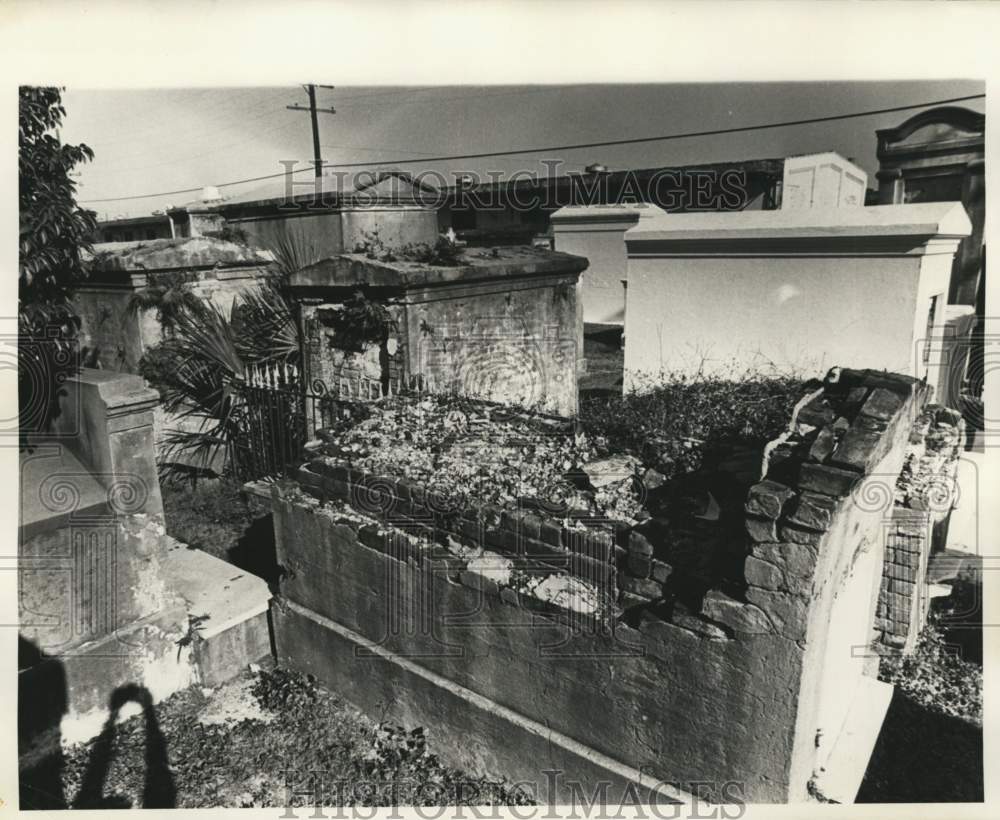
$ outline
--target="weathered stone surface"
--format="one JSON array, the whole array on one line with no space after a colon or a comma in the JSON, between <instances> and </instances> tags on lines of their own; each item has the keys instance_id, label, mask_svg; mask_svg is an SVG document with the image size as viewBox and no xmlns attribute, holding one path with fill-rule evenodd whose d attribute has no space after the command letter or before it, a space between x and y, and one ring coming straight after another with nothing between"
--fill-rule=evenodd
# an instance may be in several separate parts
<instances>
[{"instance_id":1,"label":"weathered stone surface","mask_svg":"<svg viewBox=\"0 0 1000 820\"><path fill-rule=\"evenodd\" d=\"M627 565L629 574L638 578L646 578L650 577L652 570L652 562L650 557L635 553L630 553L628 557L628 561Z\"/></svg>"},{"instance_id":2,"label":"weathered stone surface","mask_svg":"<svg viewBox=\"0 0 1000 820\"><path fill-rule=\"evenodd\" d=\"M725 631L719 627L701 618L682 609L678 608L673 612L669 623L676 627L689 631L708 639L723 640L727 638Z\"/></svg>"},{"instance_id":3,"label":"weathered stone surface","mask_svg":"<svg viewBox=\"0 0 1000 820\"><path fill-rule=\"evenodd\" d=\"M780 568L787 584L800 588L804 582L811 581L814 572L817 559L817 551L814 546L792 542L756 544L753 549L753 556L763 561Z\"/></svg>"},{"instance_id":4,"label":"weathered stone surface","mask_svg":"<svg viewBox=\"0 0 1000 820\"><path fill-rule=\"evenodd\" d=\"M823 533L815 531L802 529L798 527L787 524L783 524L779 529L780 538L774 540L793 542L800 545L809 545L814 546L819 543Z\"/></svg>"},{"instance_id":5,"label":"weathered stone surface","mask_svg":"<svg viewBox=\"0 0 1000 820\"><path fill-rule=\"evenodd\" d=\"M638 578L631 576L625 576L622 580L622 589L645 598L655 600L662 597L662 585L654 581L647 578Z\"/></svg>"},{"instance_id":6,"label":"weathered stone surface","mask_svg":"<svg viewBox=\"0 0 1000 820\"><path fill-rule=\"evenodd\" d=\"M857 472L842 469L826 465L806 462L801 466L799 482L799 488L838 497L849 495L860 479Z\"/></svg>"},{"instance_id":7,"label":"weathered stone surface","mask_svg":"<svg viewBox=\"0 0 1000 820\"><path fill-rule=\"evenodd\" d=\"M808 454L808 458L810 461L822 463L831 455L835 447L835 433L832 425L827 425L821 429L810 447Z\"/></svg>"},{"instance_id":8,"label":"weathered stone surface","mask_svg":"<svg viewBox=\"0 0 1000 820\"><path fill-rule=\"evenodd\" d=\"M899 394L880 387L877 387L871 391L867 399L861 407L860 414L884 421L889 421L902 406L904 400Z\"/></svg>"},{"instance_id":9,"label":"weathered stone surface","mask_svg":"<svg viewBox=\"0 0 1000 820\"><path fill-rule=\"evenodd\" d=\"M765 542L778 540L775 522L769 519L747 517L744 523L745 529L749 537L756 542Z\"/></svg>"},{"instance_id":10,"label":"weathered stone surface","mask_svg":"<svg viewBox=\"0 0 1000 820\"><path fill-rule=\"evenodd\" d=\"M655 560L652 563L652 578L659 583L665 583L673 570L671 565L661 561Z\"/></svg>"},{"instance_id":11,"label":"weathered stone surface","mask_svg":"<svg viewBox=\"0 0 1000 820\"><path fill-rule=\"evenodd\" d=\"M825 396L821 395L815 398L799 410L798 414L796 418L796 422L813 426L814 427L822 427L833 422L836 417L836 413L830 405L828 400Z\"/></svg>"},{"instance_id":12,"label":"weathered stone surface","mask_svg":"<svg viewBox=\"0 0 1000 820\"><path fill-rule=\"evenodd\" d=\"M789 523L805 529L817 531L825 531L830 525L837 507L837 501L827 496L810 492L803 492L797 498L787 519Z\"/></svg>"},{"instance_id":13,"label":"weathered stone surface","mask_svg":"<svg viewBox=\"0 0 1000 820\"><path fill-rule=\"evenodd\" d=\"M775 519L780 517L784 506L788 500L794 496L794 492L786 486L771 480L764 480L750 487L745 507L747 513L764 518Z\"/></svg>"},{"instance_id":14,"label":"weathered stone surface","mask_svg":"<svg viewBox=\"0 0 1000 820\"><path fill-rule=\"evenodd\" d=\"M644 473L642 479L643 485L647 491L656 489L662 486L666 481L666 477L660 472L652 468L648 468Z\"/></svg>"},{"instance_id":15,"label":"weathered stone surface","mask_svg":"<svg viewBox=\"0 0 1000 820\"><path fill-rule=\"evenodd\" d=\"M747 590L747 599L761 608L779 633L793 640L800 640L805 636L808 614L807 597L752 587Z\"/></svg>"},{"instance_id":16,"label":"weathered stone surface","mask_svg":"<svg viewBox=\"0 0 1000 820\"><path fill-rule=\"evenodd\" d=\"M856 424L845 433L830 459L830 464L863 473L867 473L873 465L876 458L876 452L881 436L879 432L874 430L864 430Z\"/></svg>"},{"instance_id":17,"label":"weathered stone surface","mask_svg":"<svg viewBox=\"0 0 1000 820\"><path fill-rule=\"evenodd\" d=\"M784 588L785 584L784 575L780 567L752 555L745 558L744 569L745 580L749 584L767 589L776 590Z\"/></svg>"},{"instance_id":18,"label":"weathered stone surface","mask_svg":"<svg viewBox=\"0 0 1000 820\"><path fill-rule=\"evenodd\" d=\"M758 607L753 604L737 601L717 590L710 590L705 596L702 606L702 613L708 618L720 623L736 632L751 634L766 634L773 631L771 624L766 614Z\"/></svg>"},{"instance_id":19,"label":"weathered stone surface","mask_svg":"<svg viewBox=\"0 0 1000 820\"><path fill-rule=\"evenodd\" d=\"M649 540L641 533L634 530L629 534L628 552L645 556L651 556L653 553L653 547Z\"/></svg>"}]
</instances>

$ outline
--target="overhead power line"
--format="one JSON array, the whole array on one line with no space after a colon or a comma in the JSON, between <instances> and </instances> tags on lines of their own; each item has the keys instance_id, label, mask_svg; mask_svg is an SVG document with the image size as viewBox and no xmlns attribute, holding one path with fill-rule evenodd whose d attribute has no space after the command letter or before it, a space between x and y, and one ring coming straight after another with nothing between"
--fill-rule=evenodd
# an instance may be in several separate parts
<instances>
[{"instance_id":1,"label":"overhead power line","mask_svg":"<svg viewBox=\"0 0 1000 820\"><path fill-rule=\"evenodd\" d=\"M497 151L390 160L379 162L340 163L335 166L339 169L353 168L370 168L374 165L381 166L390 166L510 156L539 153L628 145L765 130L865 117L962 102L985 98L985 93L849 113L760 124L633 138L526 148ZM81 200L82 204L133 200L198 192L200 187L146 194L86 200ZM301 168L296 170L219 183L215 186L220 188L278 178L311 170L313 168Z\"/></svg>"}]
</instances>

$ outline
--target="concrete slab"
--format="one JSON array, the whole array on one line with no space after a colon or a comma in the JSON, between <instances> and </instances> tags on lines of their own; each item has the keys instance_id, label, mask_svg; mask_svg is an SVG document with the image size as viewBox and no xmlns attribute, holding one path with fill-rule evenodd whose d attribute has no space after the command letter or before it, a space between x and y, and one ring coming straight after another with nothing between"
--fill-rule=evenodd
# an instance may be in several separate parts
<instances>
[{"instance_id":1,"label":"concrete slab","mask_svg":"<svg viewBox=\"0 0 1000 820\"><path fill-rule=\"evenodd\" d=\"M816 791L827 799L839 803L853 803L865 773L892 697L894 686L871 678L863 676L840 733L835 741L825 765L815 779Z\"/></svg>"},{"instance_id":2,"label":"concrete slab","mask_svg":"<svg viewBox=\"0 0 1000 820\"><path fill-rule=\"evenodd\" d=\"M177 546L166 551L160 561L165 581L180 593L188 603L190 615L208 615L201 625L200 636L206 640L267 611L271 595L265 580L200 550L190 548L178 542Z\"/></svg>"}]
</instances>

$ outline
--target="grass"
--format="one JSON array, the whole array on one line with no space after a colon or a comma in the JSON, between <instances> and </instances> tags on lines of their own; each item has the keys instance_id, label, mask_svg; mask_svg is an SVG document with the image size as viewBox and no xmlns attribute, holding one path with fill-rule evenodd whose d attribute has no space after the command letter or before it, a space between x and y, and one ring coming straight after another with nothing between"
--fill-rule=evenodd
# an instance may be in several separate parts
<instances>
[{"instance_id":1,"label":"grass","mask_svg":"<svg viewBox=\"0 0 1000 820\"><path fill-rule=\"evenodd\" d=\"M237 482L225 478L203 480L194 485L184 481L165 482L161 485L167 532L193 549L198 549L225 560L274 584L278 577L272 519L268 512L254 505L245 498Z\"/></svg>"},{"instance_id":2,"label":"grass","mask_svg":"<svg viewBox=\"0 0 1000 820\"><path fill-rule=\"evenodd\" d=\"M154 714L133 716L94 741L70 747L63 756L61 777L64 799L71 807L148 807L173 808L310 806L317 797L309 793L320 780L323 805L504 805L529 803L527 795L500 782L470 776L442 764L428 749L423 729L411 731L366 717L303 675L279 669L246 674L207 698L198 688L187 689L150 708ZM220 698L234 703L225 722L204 722ZM147 780L156 774L156 791L151 791ZM151 755L149 738L156 738Z\"/></svg>"}]
</instances>

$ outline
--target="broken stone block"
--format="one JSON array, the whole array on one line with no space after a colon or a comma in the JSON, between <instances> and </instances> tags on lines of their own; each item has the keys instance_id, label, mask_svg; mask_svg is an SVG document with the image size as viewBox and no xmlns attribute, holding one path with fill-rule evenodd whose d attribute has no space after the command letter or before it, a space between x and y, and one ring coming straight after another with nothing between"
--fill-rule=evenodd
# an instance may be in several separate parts
<instances>
[{"instance_id":1,"label":"broken stone block","mask_svg":"<svg viewBox=\"0 0 1000 820\"><path fill-rule=\"evenodd\" d=\"M744 523L745 529L749 537L756 542L778 541L775 523L773 520L747 517Z\"/></svg>"},{"instance_id":2,"label":"broken stone block","mask_svg":"<svg viewBox=\"0 0 1000 820\"><path fill-rule=\"evenodd\" d=\"M830 525L837 506L837 501L827 496L810 492L803 492L799 496L788 519L789 523L805 529L821 532L826 530Z\"/></svg>"},{"instance_id":3,"label":"broken stone block","mask_svg":"<svg viewBox=\"0 0 1000 820\"><path fill-rule=\"evenodd\" d=\"M813 462L823 463L832 453L836 444L836 439L833 427L832 425L827 425L819 431L816 438L810 447L808 454L808 459Z\"/></svg>"},{"instance_id":4,"label":"broken stone block","mask_svg":"<svg viewBox=\"0 0 1000 820\"><path fill-rule=\"evenodd\" d=\"M856 424L845 433L830 459L832 465L864 473L870 470L876 459L876 452L879 444L880 434L877 430L867 430Z\"/></svg>"},{"instance_id":5,"label":"broken stone block","mask_svg":"<svg viewBox=\"0 0 1000 820\"><path fill-rule=\"evenodd\" d=\"M819 395L800 409L796 418L796 422L814 427L822 427L833 422L837 415L825 396Z\"/></svg>"},{"instance_id":6,"label":"broken stone block","mask_svg":"<svg viewBox=\"0 0 1000 820\"><path fill-rule=\"evenodd\" d=\"M670 620L671 624L709 639L726 639L727 635L721 628L692 613L688 612L684 607L678 604L671 615Z\"/></svg>"},{"instance_id":7,"label":"broken stone block","mask_svg":"<svg viewBox=\"0 0 1000 820\"><path fill-rule=\"evenodd\" d=\"M842 404L842 413L852 418L858 413L868 395L868 387L857 386L850 389Z\"/></svg>"},{"instance_id":8,"label":"broken stone block","mask_svg":"<svg viewBox=\"0 0 1000 820\"><path fill-rule=\"evenodd\" d=\"M666 481L666 477L660 472L652 468L648 468L644 473L642 477L642 481L644 488L648 491L654 490L662 486Z\"/></svg>"},{"instance_id":9,"label":"broken stone block","mask_svg":"<svg viewBox=\"0 0 1000 820\"><path fill-rule=\"evenodd\" d=\"M647 578L638 578L630 576L626 576L623 580L622 585L623 590L650 600L655 600L662 597L662 585L654 581Z\"/></svg>"},{"instance_id":10,"label":"broken stone block","mask_svg":"<svg viewBox=\"0 0 1000 820\"><path fill-rule=\"evenodd\" d=\"M654 560L652 563L652 578L657 582L662 584L666 582L673 570L672 566L664 562Z\"/></svg>"},{"instance_id":11,"label":"broken stone block","mask_svg":"<svg viewBox=\"0 0 1000 820\"><path fill-rule=\"evenodd\" d=\"M780 527L780 537L772 540L793 542L797 544L814 546L818 544L822 536L821 532L809 530L805 530L795 526L785 524Z\"/></svg>"},{"instance_id":12,"label":"broken stone block","mask_svg":"<svg viewBox=\"0 0 1000 820\"><path fill-rule=\"evenodd\" d=\"M629 535L628 550L630 554L636 554L644 556L651 556L653 553L653 546L646 537L637 531L633 530Z\"/></svg>"},{"instance_id":13,"label":"broken stone block","mask_svg":"<svg viewBox=\"0 0 1000 820\"><path fill-rule=\"evenodd\" d=\"M785 585L785 578L780 568L752 555L745 558L744 569L744 577L748 584L772 590L782 589Z\"/></svg>"},{"instance_id":14,"label":"broken stone block","mask_svg":"<svg viewBox=\"0 0 1000 820\"><path fill-rule=\"evenodd\" d=\"M861 415L885 421L890 421L903 405L903 398L896 393L881 387L877 387L871 391L860 410Z\"/></svg>"},{"instance_id":15,"label":"broken stone block","mask_svg":"<svg viewBox=\"0 0 1000 820\"><path fill-rule=\"evenodd\" d=\"M808 613L806 597L782 592L771 591L753 587L747 590L747 599L760 608L767 615L777 632L792 640L799 640L805 637Z\"/></svg>"},{"instance_id":16,"label":"broken stone block","mask_svg":"<svg viewBox=\"0 0 1000 820\"><path fill-rule=\"evenodd\" d=\"M799 488L836 497L848 496L853 488L861 479L858 473L830 466L813 463L804 463L800 469Z\"/></svg>"},{"instance_id":17,"label":"broken stone block","mask_svg":"<svg viewBox=\"0 0 1000 820\"><path fill-rule=\"evenodd\" d=\"M785 583L791 586L801 586L800 582L811 581L817 560L817 553L815 548L808 545L791 542L758 544L754 546L753 556L762 561L781 568ZM763 587L763 584L756 584Z\"/></svg>"},{"instance_id":18,"label":"broken stone block","mask_svg":"<svg viewBox=\"0 0 1000 820\"><path fill-rule=\"evenodd\" d=\"M627 455L620 455L590 462L582 467L582 471L586 474L591 485L596 489L620 482L634 475L641 464L635 457Z\"/></svg>"},{"instance_id":19,"label":"broken stone block","mask_svg":"<svg viewBox=\"0 0 1000 820\"><path fill-rule=\"evenodd\" d=\"M649 578L652 571L652 563L650 557L635 553L629 553L627 565L629 574L638 578Z\"/></svg>"},{"instance_id":20,"label":"broken stone block","mask_svg":"<svg viewBox=\"0 0 1000 820\"><path fill-rule=\"evenodd\" d=\"M786 502L794 496L794 492L786 486L775 481L765 480L754 485L750 488L745 506L746 513L770 519L778 519Z\"/></svg>"},{"instance_id":21,"label":"broken stone block","mask_svg":"<svg viewBox=\"0 0 1000 820\"><path fill-rule=\"evenodd\" d=\"M773 631L771 624L766 614L758 607L752 604L737 601L717 590L710 590L705 596L702 606L702 613L708 618L722 624L736 632L751 634L767 634Z\"/></svg>"}]
</instances>

